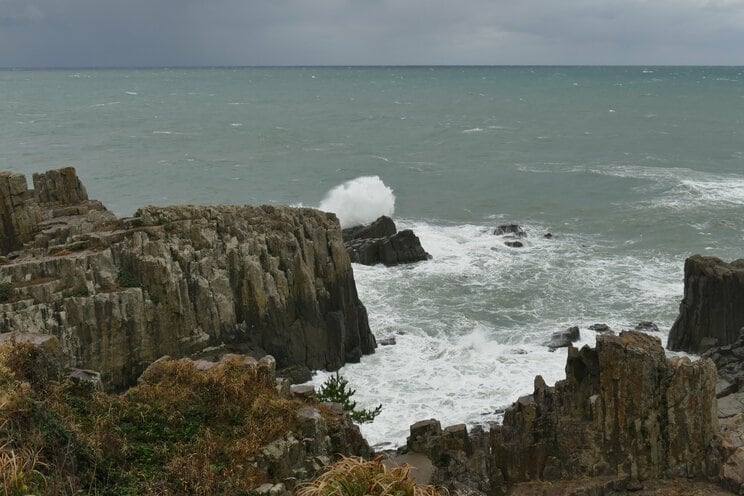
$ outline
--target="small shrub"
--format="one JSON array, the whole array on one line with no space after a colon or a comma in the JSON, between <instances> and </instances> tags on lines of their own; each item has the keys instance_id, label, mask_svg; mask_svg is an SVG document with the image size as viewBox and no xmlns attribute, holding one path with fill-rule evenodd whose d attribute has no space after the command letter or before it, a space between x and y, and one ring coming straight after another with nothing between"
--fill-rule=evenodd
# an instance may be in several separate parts
<instances>
[{"instance_id":1,"label":"small shrub","mask_svg":"<svg viewBox=\"0 0 744 496\"><path fill-rule=\"evenodd\" d=\"M80 241L71 244L67 246L67 249L71 251L81 251L87 249L88 245L88 241Z\"/></svg>"},{"instance_id":2,"label":"small shrub","mask_svg":"<svg viewBox=\"0 0 744 496\"><path fill-rule=\"evenodd\" d=\"M117 280L120 286L126 288L141 287L140 283L134 275L130 271L121 270L118 275Z\"/></svg>"},{"instance_id":3,"label":"small shrub","mask_svg":"<svg viewBox=\"0 0 744 496\"><path fill-rule=\"evenodd\" d=\"M13 294L13 286L11 282L8 282L0 284L0 303L6 302L10 299Z\"/></svg>"},{"instance_id":4,"label":"small shrub","mask_svg":"<svg viewBox=\"0 0 744 496\"><path fill-rule=\"evenodd\" d=\"M356 409L357 403L350 398L356 393L356 390L349 388L348 381L337 373L330 377L322 384L318 393L318 400L325 402L333 402L341 404L344 410L349 412L353 420L359 423L371 422L382 412L382 406L381 404L373 409Z\"/></svg>"},{"instance_id":5,"label":"small shrub","mask_svg":"<svg viewBox=\"0 0 744 496\"><path fill-rule=\"evenodd\" d=\"M410 467L406 465L389 469L383 465L381 456L369 461L360 458L350 457L341 460L327 467L324 473L311 482L301 485L295 495L300 496L444 496L449 493L445 489L427 485L420 485L415 483L410 475Z\"/></svg>"}]
</instances>

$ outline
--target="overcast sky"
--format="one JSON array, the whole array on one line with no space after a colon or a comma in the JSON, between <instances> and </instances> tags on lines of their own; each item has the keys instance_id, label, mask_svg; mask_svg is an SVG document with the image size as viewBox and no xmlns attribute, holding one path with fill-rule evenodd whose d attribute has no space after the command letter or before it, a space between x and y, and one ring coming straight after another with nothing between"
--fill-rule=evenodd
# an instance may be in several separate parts
<instances>
[{"instance_id":1,"label":"overcast sky","mask_svg":"<svg viewBox=\"0 0 744 496\"><path fill-rule=\"evenodd\" d=\"M0 67L200 66L205 65L366 65L433 64L744 64L744 0L0 0Z\"/></svg>"}]
</instances>

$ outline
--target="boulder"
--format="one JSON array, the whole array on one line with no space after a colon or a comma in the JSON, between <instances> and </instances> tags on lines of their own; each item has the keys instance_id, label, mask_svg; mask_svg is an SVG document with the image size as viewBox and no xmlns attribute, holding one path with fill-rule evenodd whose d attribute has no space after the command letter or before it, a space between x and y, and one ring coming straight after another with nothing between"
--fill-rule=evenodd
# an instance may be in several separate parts
<instances>
[{"instance_id":1,"label":"boulder","mask_svg":"<svg viewBox=\"0 0 744 496\"><path fill-rule=\"evenodd\" d=\"M550 340L542 344L547 347L552 351L558 348L570 346L573 342L580 340L580 330L576 325L563 331L558 331L553 333Z\"/></svg>"},{"instance_id":2,"label":"boulder","mask_svg":"<svg viewBox=\"0 0 744 496\"><path fill-rule=\"evenodd\" d=\"M595 323L597 324L590 325L588 328L598 333L605 333L612 332L611 328L606 324L602 323Z\"/></svg>"},{"instance_id":3,"label":"boulder","mask_svg":"<svg viewBox=\"0 0 744 496\"><path fill-rule=\"evenodd\" d=\"M370 224L365 226L357 226L341 230L344 243L355 239L366 239L383 238L395 235L398 232L396 226L393 220L387 216L382 216Z\"/></svg>"},{"instance_id":4,"label":"boulder","mask_svg":"<svg viewBox=\"0 0 744 496\"><path fill-rule=\"evenodd\" d=\"M671 350L701 353L712 347L728 345L736 341L740 330L744 325L744 259L728 263L717 258L694 255L686 260L684 272L684 296L680 306L679 314L670 331L667 347Z\"/></svg>"},{"instance_id":5,"label":"boulder","mask_svg":"<svg viewBox=\"0 0 744 496\"><path fill-rule=\"evenodd\" d=\"M505 241L504 244L509 247L516 248L520 248L524 247L524 246L523 242L519 241Z\"/></svg>"},{"instance_id":6,"label":"boulder","mask_svg":"<svg viewBox=\"0 0 744 496\"><path fill-rule=\"evenodd\" d=\"M367 226L360 226L344 229L343 234L344 245L352 262L367 265L383 264L387 266L391 266L428 260L431 256L423 248L418 237L410 230L405 230L398 232L394 222L388 216L382 216Z\"/></svg>"},{"instance_id":7,"label":"boulder","mask_svg":"<svg viewBox=\"0 0 744 496\"><path fill-rule=\"evenodd\" d=\"M366 310L358 298L352 268L342 240L340 227L336 216L312 209L268 206L200 206L144 207L131 218L118 219L98 202L91 200L71 167L34 176L35 190L27 191L24 176L0 172L0 222L2 250L19 249L18 256L0 265L0 282L13 287L13 300L0 303L0 333L29 329L59 337L67 367L98 370L107 389L131 386L149 363L164 355L182 357L217 348L227 351L264 350L276 358L278 368L300 365L310 369L334 370L373 351L376 345L368 324Z\"/></svg>"}]
</instances>

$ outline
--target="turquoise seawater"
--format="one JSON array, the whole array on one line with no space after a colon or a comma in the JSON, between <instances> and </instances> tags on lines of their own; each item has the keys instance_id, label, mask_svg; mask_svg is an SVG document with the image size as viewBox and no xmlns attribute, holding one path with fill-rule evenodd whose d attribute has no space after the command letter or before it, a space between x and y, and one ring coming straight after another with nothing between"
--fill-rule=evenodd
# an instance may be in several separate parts
<instances>
[{"instance_id":1,"label":"turquoise seawater","mask_svg":"<svg viewBox=\"0 0 744 496\"><path fill-rule=\"evenodd\" d=\"M684 258L696 252L731 259L744 256L744 67L440 67L318 68L269 68L42 71L0 71L0 168L28 173L74 164L92 196L123 216L146 204L207 203L283 203L317 206L332 187L361 176L378 176L396 195L394 219L403 227L413 227L434 259L416 266L393 268L355 266L357 283L377 337L397 336L397 344L344 369L364 404L383 403L383 416L363 429L372 442L403 442L409 423L434 416L447 423L497 420L496 411L532 389L533 375L542 373L548 382L562 378L566 350L549 353L540 345L552 331L579 324L586 343L594 341L588 325L602 321L618 329L649 319L659 324L664 342L681 297ZM488 230L505 221L523 224L530 234L523 249L508 248Z\"/></svg>"}]
</instances>

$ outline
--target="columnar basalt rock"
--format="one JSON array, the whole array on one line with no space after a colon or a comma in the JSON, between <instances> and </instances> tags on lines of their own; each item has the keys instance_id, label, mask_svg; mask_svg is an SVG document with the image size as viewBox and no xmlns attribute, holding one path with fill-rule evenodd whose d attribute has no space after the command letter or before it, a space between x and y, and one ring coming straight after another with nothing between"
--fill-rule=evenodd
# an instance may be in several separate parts
<instances>
[{"instance_id":1,"label":"columnar basalt rock","mask_svg":"<svg viewBox=\"0 0 744 496\"><path fill-rule=\"evenodd\" d=\"M25 243L31 240L33 233L41 219L41 211L33 195L33 191L28 190L26 180L22 174L6 172L0 172L0 255L4 255L11 251L19 248Z\"/></svg>"},{"instance_id":2,"label":"columnar basalt rock","mask_svg":"<svg viewBox=\"0 0 744 496\"><path fill-rule=\"evenodd\" d=\"M603 494L627 487L640 487L643 481L677 477L702 479L710 475L717 476L726 457L716 459L713 442L718 433L715 390L716 372L714 364L706 359L693 362L686 357L667 359L659 339L636 331L624 331L618 336L608 334L598 335L596 348L569 348L565 379L550 387L537 375L533 394L521 398L505 411L503 424L492 426L485 442L479 428L469 434L463 426L441 427L436 420L422 421L412 426L406 450L426 454L435 466L438 480L448 481L454 490L462 483L470 489L490 494L502 494L516 484L539 481L554 484L583 479L587 484L575 490L586 490L588 494Z\"/></svg>"},{"instance_id":3,"label":"columnar basalt rock","mask_svg":"<svg viewBox=\"0 0 744 496\"><path fill-rule=\"evenodd\" d=\"M669 350L701 353L712 347L732 344L737 339L740 328L744 327L744 259L727 263L717 258L696 255L686 259L684 273L684 296L680 306L680 312L670 331L668 345Z\"/></svg>"},{"instance_id":4,"label":"columnar basalt rock","mask_svg":"<svg viewBox=\"0 0 744 496\"><path fill-rule=\"evenodd\" d=\"M367 322L366 310L358 299L351 265L343 245L336 216L311 209L265 206L214 206L148 207L138 210L132 218L118 219L97 202L90 201L73 171L63 170L34 177L39 192L26 194L29 203L41 207L40 222L22 238L15 237L15 247L23 245L19 256L0 267L0 283L12 284L12 296L0 305L0 332L23 330L57 335L70 366L98 370L107 388L130 385L147 365L163 355L186 356L221 343L232 349L274 354L280 367L300 364L312 369L335 369L374 350L376 344ZM0 203L13 204L5 196Z\"/></svg>"},{"instance_id":5,"label":"columnar basalt rock","mask_svg":"<svg viewBox=\"0 0 744 496\"><path fill-rule=\"evenodd\" d=\"M531 396L522 398L506 411L503 426L491 430L494 461L509 482L543 480L553 475L558 478L597 475L616 475L637 480L655 479L670 476L700 477L706 474L705 457L711 441L718 430L715 395L716 371L711 360L692 362L686 358L667 360L659 339L634 331L625 331L618 336L606 335L598 337L596 349L585 347L580 350L570 347L566 369L566 379L549 388L538 375L535 381L535 390Z\"/></svg>"}]
</instances>

